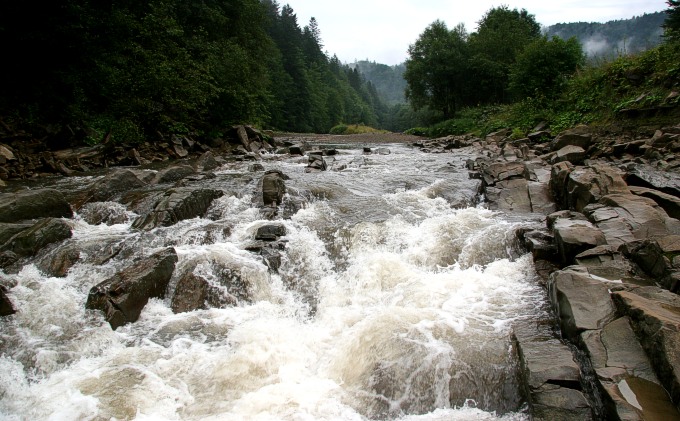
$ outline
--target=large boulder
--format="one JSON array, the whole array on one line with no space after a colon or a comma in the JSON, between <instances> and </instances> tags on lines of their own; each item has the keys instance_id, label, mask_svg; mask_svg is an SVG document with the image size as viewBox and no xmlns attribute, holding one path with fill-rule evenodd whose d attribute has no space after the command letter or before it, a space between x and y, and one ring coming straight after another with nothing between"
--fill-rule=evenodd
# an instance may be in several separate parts
<instances>
[{"instance_id":1,"label":"large boulder","mask_svg":"<svg viewBox=\"0 0 680 421\"><path fill-rule=\"evenodd\" d=\"M513 340L517 346L520 362L520 377L529 402L533 419L550 420L592 420L591 409L585 397L581 391L579 366L575 361L568 346L563 343L553 335L548 323L524 322L518 322L513 325Z\"/></svg>"},{"instance_id":2,"label":"large boulder","mask_svg":"<svg viewBox=\"0 0 680 421\"><path fill-rule=\"evenodd\" d=\"M486 185L494 185L498 182L511 179L520 178L527 178L528 171L525 163L521 162L495 162L483 166L482 171L483 179Z\"/></svg>"},{"instance_id":3,"label":"large boulder","mask_svg":"<svg viewBox=\"0 0 680 421\"><path fill-rule=\"evenodd\" d=\"M575 256L582 252L597 246L606 245L606 239L604 235L600 230L587 220L566 218L558 218L552 225L552 227L558 254L562 263L566 265L573 263Z\"/></svg>"},{"instance_id":4,"label":"large boulder","mask_svg":"<svg viewBox=\"0 0 680 421\"><path fill-rule=\"evenodd\" d=\"M33 256L40 250L50 244L62 241L72 236L71 227L67 222L61 219L47 218L40 221L29 228L20 232L14 236L3 245L0 250L5 251L10 251L18 256Z\"/></svg>"},{"instance_id":5,"label":"large boulder","mask_svg":"<svg viewBox=\"0 0 680 421\"><path fill-rule=\"evenodd\" d=\"M97 225L104 224L108 225L121 224L128 221L128 215L126 207L116 202L92 202L84 205L78 212L82 219L90 225Z\"/></svg>"},{"instance_id":6,"label":"large boulder","mask_svg":"<svg viewBox=\"0 0 680 421\"><path fill-rule=\"evenodd\" d=\"M73 213L69 204L62 193L56 190L50 189L39 189L37 190L25 190L14 193L0 194L0 222L8 223L41 218L71 218Z\"/></svg>"},{"instance_id":7,"label":"large boulder","mask_svg":"<svg viewBox=\"0 0 680 421\"><path fill-rule=\"evenodd\" d=\"M596 374L595 379L604 398L605 419L635 420L656 419L677 419L680 415L657 378L650 362L631 327L629 318L624 316L609 323L601 330L585 331L581 336L581 341Z\"/></svg>"},{"instance_id":8,"label":"large boulder","mask_svg":"<svg viewBox=\"0 0 680 421\"><path fill-rule=\"evenodd\" d=\"M128 169L113 169L106 175L93 183L78 195L75 201L80 206L85 203L92 202L101 202L112 201L118 198L122 194L145 186L146 182L142 181L134 172Z\"/></svg>"},{"instance_id":9,"label":"large boulder","mask_svg":"<svg viewBox=\"0 0 680 421\"><path fill-rule=\"evenodd\" d=\"M180 180L194 174L195 172L194 168L189 165L175 165L162 170L157 173L151 183L152 184L172 183Z\"/></svg>"},{"instance_id":10,"label":"large boulder","mask_svg":"<svg viewBox=\"0 0 680 421\"><path fill-rule=\"evenodd\" d=\"M549 278L548 287L550 300L558 316L560 325L565 336L569 338L577 338L583 331L600 329L615 318L615 308L610 296L608 285L585 274L572 269L554 272Z\"/></svg>"},{"instance_id":11,"label":"large boulder","mask_svg":"<svg viewBox=\"0 0 680 421\"><path fill-rule=\"evenodd\" d=\"M556 151L568 146L577 146L587 150L591 146L592 140L592 135L584 130L584 128L575 128L577 129L568 130L561 133L555 138L551 144L552 151Z\"/></svg>"},{"instance_id":12,"label":"large boulder","mask_svg":"<svg viewBox=\"0 0 680 421\"><path fill-rule=\"evenodd\" d=\"M621 313L629 317L634 331L651 362L663 386L669 393L676 407L680 402L680 296L657 287L642 287L626 291L619 291L612 294L613 299Z\"/></svg>"},{"instance_id":13,"label":"large boulder","mask_svg":"<svg viewBox=\"0 0 680 421\"><path fill-rule=\"evenodd\" d=\"M182 187L168 190L165 194L156 204L153 211L146 215L138 217L133 224L133 228L144 230L149 230L161 226L170 226L182 220L198 217L202 217L207 211L213 200L220 197L224 194L221 190L205 189L190 187Z\"/></svg>"},{"instance_id":14,"label":"large boulder","mask_svg":"<svg viewBox=\"0 0 680 421\"><path fill-rule=\"evenodd\" d=\"M493 210L498 210L519 212L528 213L532 211L531 202L529 195L528 184L527 179L510 179L496 182L494 187L486 187L485 192L487 201L489 202L489 208Z\"/></svg>"},{"instance_id":15,"label":"large boulder","mask_svg":"<svg viewBox=\"0 0 680 421\"><path fill-rule=\"evenodd\" d=\"M591 218L604 233L610 245L617 246L614 236L621 234L621 230L627 230L634 239L645 239L651 237L665 236L671 234L680 234L680 221L669 217L664 210L651 199L630 194L611 194L600 198L599 203L605 207L597 208L591 213ZM611 226L612 234L607 231Z\"/></svg>"},{"instance_id":16,"label":"large boulder","mask_svg":"<svg viewBox=\"0 0 680 421\"><path fill-rule=\"evenodd\" d=\"M167 248L143 259L117 273L112 277L95 286L90 290L85 308L99 310L104 313L106 320L114 330L118 327L137 320L142 310L150 298L162 298L165 292L174 270L178 258L174 248Z\"/></svg>"},{"instance_id":17,"label":"large boulder","mask_svg":"<svg viewBox=\"0 0 680 421\"><path fill-rule=\"evenodd\" d=\"M44 255L35 263L37 268L46 275L54 277L65 277L70 269L76 263L80 260L80 251L74 242L68 242L47 253L43 253Z\"/></svg>"},{"instance_id":18,"label":"large boulder","mask_svg":"<svg viewBox=\"0 0 680 421\"><path fill-rule=\"evenodd\" d=\"M283 197L286 191L283 174L279 171L275 170L266 171L262 179L262 197L264 206L272 206L276 207L280 205L283 199Z\"/></svg>"},{"instance_id":19,"label":"large boulder","mask_svg":"<svg viewBox=\"0 0 680 421\"><path fill-rule=\"evenodd\" d=\"M613 194L629 194L630 192L620 173L617 169L607 165L602 164L598 164L587 167L578 167L569 173L566 185L567 208L581 212L588 204L596 202L606 195Z\"/></svg>"},{"instance_id":20,"label":"large boulder","mask_svg":"<svg viewBox=\"0 0 680 421\"><path fill-rule=\"evenodd\" d=\"M556 152L551 160L553 164L566 161L571 163L575 165L578 165L582 163L586 157L586 151L582 147L578 146L571 145L567 145L560 149Z\"/></svg>"},{"instance_id":21,"label":"large boulder","mask_svg":"<svg viewBox=\"0 0 680 421\"><path fill-rule=\"evenodd\" d=\"M630 190L633 194L651 199L658 205L671 217L676 219L680 219L680 197L649 188L634 186L629 186Z\"/></svg>"},{"instance_id":22,"label":"large boulder","mask_svg":"<svg viewBox=\"0 0 680 421\"><path fill-rule=\"evenodd\" d=\"M305 170L306 172L323 171L327 171L327 165L323 157L322 153L310 153L308 156L308 164Z\"/></svg>"}]
</instances>

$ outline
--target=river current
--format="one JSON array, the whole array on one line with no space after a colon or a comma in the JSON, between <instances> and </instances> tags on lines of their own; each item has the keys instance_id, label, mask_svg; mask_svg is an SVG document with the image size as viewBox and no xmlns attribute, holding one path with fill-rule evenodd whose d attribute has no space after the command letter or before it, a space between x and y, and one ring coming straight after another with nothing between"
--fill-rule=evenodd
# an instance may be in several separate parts
<instances>
[{"instance_id":1,"label":"river current","mask_svg":"<svg viewBox=\"0 0 680 421\"><path fill-rule=\"evenodd\" d=\"M47 277L30 261L17 273L2 275L18 314L0 319L0 419L7 420L358 420L375 419L422 420L522 420L529 419L518 376L518 356L511 339L512 322L545 317L546 295L536 280L532 259L515 245L515 230L536 220L489 211L479 199L476 181L470 179L464 165L469 153L429 154L398 144L381 146L391 153L365 155L361 148L335 145L340 153L326 160L342 171L305 173L306 158L275 157L262 162L266 169L278 169L287 175L287 195L275 220L286 228L279 272L271 271L259 256L246 250L258 228L269 223L252 203L261 173L248 172L248 162L227 163L215 171L216 178L194 182L228 192L214 201L206 217L182 221L170 227L140 233L130 227L136 215L115 202L98 204L122 215L122 224L90 225L77 213L72 222L73 238L66 242L79 246L80 259L64 278ZM252 301L233 306L173 314L169 303L178 280L175 274L164 299L150 299L137 322L112 330L101 312L84 309L89 289L139 258L171 245L180 257L175 272L190 267L206 279L217 279L225 268L239 274ZM98 177L70 177L43 183L59 189L78 189ZM103 264L99 257L116 248L117 253Z\"/></svg>"}]
</instances>

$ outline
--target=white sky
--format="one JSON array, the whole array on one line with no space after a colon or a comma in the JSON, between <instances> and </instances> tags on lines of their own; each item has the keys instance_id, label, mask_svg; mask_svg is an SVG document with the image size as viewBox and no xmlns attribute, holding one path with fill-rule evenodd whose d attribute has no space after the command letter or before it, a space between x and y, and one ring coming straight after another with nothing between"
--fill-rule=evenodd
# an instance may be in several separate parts
<instances>
[{"instance_id":1,"label":"white sky","mask_svg":"<svg viewBox=\"0 0 680 421\"><path fill-rule=\"evenodd\" d=\"M318 22L325 51L331 55L336 53L342 62L352 62L365 59L391 65L401 63L406 59L408 46L413 43L429 24L438 19L445 21L450 29L462 21L469 32L475 31L478 22L486 11L493 7L505 5L511 8L524 9L535 16L538 23L547 26L557 23L579 22L603 22L619 19L626 19L648 13L665 10L667 6L665 0L467 0L347 0L340 1L315 0L278 0L281 5L289 4L296 13L300 27L304 27L313 16Z\"/></svg>"}]
</instances>

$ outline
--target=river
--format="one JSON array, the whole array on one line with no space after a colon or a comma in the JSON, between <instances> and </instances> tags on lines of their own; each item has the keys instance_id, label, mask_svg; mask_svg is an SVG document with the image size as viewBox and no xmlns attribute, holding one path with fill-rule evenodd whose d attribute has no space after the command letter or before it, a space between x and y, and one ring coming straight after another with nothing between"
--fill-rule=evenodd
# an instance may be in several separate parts
<instances>
[{"instance_id":1,"label":"river","mask_svg":"<svg viewBox=\"0 0 680 421\"><path fill-rule=\"evenodd\" d=\"M464 149L452 154L427 154L400 144L389 144L383 153L364 154L361 147L336 145L339 154L327 159L344 170L306 173L306 159L283 156L266 158L263 167L284 172L288 194L275 221L286 227L279 271L270 270L260 256L246 250L258 227L268 224L252 201L261 173L248 172L249 162L229 162L215 171L216 178L194 182L228 192L214 201L206 217L182 221L170 227L140 233L130 227L136 215L115 202L98 204L122 215L119 225L89 225L78 213L72 221L73 238L66 241L80 250L80 259L64 278L46 277L29 261L18 273L2 275L18 314L0 319L0 418L7 420L88 420L121 419L156 420L354 420L377 419L420 420L529 420L518 377L518 357L510 335L513 321L545 318L547 301L544 290L539 286L531 258L515 246L515 230L536 220L489 211L479 200L476 180L469 179L464 160L471 158ZM150 299L137 322L112 330L101 312L84 309L89 289L139 258L171 245L179 256L175 274L188 269L218 284L225 271L238 274L244 290L227 292L249 296L237 306L173 314L169 304L178 275L174 275L165 299ZM99 176L60 178L42 183L63 190L76 189L95 180ZM117 253L103 263L97 258L116 247Z\"/></svg>"}]
</instances>

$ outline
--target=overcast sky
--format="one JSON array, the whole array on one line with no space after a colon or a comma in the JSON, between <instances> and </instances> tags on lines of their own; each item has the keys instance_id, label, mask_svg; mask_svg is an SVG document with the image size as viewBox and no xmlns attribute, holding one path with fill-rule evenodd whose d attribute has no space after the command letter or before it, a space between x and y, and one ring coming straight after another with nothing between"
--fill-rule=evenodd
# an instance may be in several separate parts
<instances>
[{"instance_id":1,"label":"overcast sky","mask_svg":"<svg viewBox=\"0 0 680 421\"><path fill-rule=\"evenodd\" d=\"M579 22L603 22L619 19L626 19L647 13L665 10L667 6L665 0L524 0L520 1L506 0L493 1L487 0L466 1L456 0L347 0L339 1L317 0L279 0L281 5L289 4L295 12L300 26L304 27L312 16L318 21L325 52L336 54L344 62L352 62L365 59L391 65L403 62L407 57L407 50L429 24L438 19L445 21L450 29L462 21L469 32L473 32L484 13L491 8L503 5L519 9L524 8L534 15L538 23L547 26L557 23Z\"/></svg>"}]
</instances>

